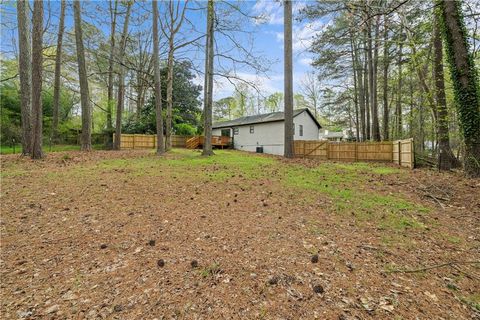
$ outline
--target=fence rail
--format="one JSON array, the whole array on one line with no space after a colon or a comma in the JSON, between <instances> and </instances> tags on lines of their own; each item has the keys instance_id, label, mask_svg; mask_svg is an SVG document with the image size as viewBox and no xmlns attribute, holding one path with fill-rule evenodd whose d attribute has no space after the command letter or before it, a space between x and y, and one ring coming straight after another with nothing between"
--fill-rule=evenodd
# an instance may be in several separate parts
<instances>
[{"instance_id":1,"label":"fence rail","mask_svg":"<svg viewBox=\"0 0 480 320\"><path fill-rule=\"evenodd\" d=\"M157 144L157 139L156 135L132 134L122 134L120 141L120 149L143 149L156 148ZM172 135L171 138L172 143L172 147L178 147L182 148L186 147L186 140L192 137L190 136L186 136Z\"/></svg>"},{"instance_id":2,"label":"fence rail","mask_svg":"<svg viewBox=\"0 0 480 320\"><path fill-rule=\"evenodd\" d=\"M143 149L156 148L157 144L157 139L156 135L134 134L122 134L120 141L120 149ZM204 138L203 136L188 136L172 135L171 137L172 147L181 148L197 148L198 146L203 144ZM228 147L232 139L228 137L212 136L212 145L219 147ZM190 144L193 139L195 143L194 145Z\"/></svg>"},{"instance_id":3,"label":"fence rail","mask_svg":"<svg viewBox=\"0 0 480 320\"><path fill-rule=\"evenodd\" d=\"M359 143L355 142L334 142L313 140L315 141L299 140L294 141L294 151L296 157L318 159L327 159L341 161L369 161L392 162L406 167L413 168L414 164L414 156L413 139L400 140L385 142L363 142Z\"/></svg>"}]
</instances>

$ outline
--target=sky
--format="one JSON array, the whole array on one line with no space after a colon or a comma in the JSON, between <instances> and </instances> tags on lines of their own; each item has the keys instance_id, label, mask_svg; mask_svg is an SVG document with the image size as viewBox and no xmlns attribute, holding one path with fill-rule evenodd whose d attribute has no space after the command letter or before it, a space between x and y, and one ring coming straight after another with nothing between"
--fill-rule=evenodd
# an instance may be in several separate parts
<instances>
[{"instance_id":1,"label":"sky","mask_svg":"<svg viewBox=\"0 0 480 320\"><path fill-rule=\"evenodd\" d=\"M255 31L255 46L258 51L273 63L266 75L255 75L255 73L247 72L241 74L244 78L257 80L262 91L266 93L283 92L283 64L284 60L283 56L284 52L283 21L283 4L279 1L262 0L258 1L249 1L251 15L262 16L262 23L252 21L252 24L256 25ZM293 25L293 64L294 90L299 91L300 83L306 72L314 71L310 64L313 56L308 50L314 36L325 26L326 22L320 21L311 22L294 20ZM222 88L216 91L216 97L229 96L234 88L227 83L223 82ZM306 1L294 1L293 10L294 17L298 15L299 11L309 3Z\"/></svg>"},{"instance_id":2,"label":"sky","mask_svg":"<svg viewBox=\"0 0 480 320\"><path fill-rule=\"evenodd\" d=\"M261 21L250 18L242 20L243 27L250 32L252 50L266 62L261 65L269 65L269 69L265 73L257 74L254 70L247 68L239 68L235 71L238 77L250 82L254 82L264 95L283 91L283 7L281 1L265 0L251 1L232 2L240 5L243 12L253 16L262 16ZM295 18L300 10L307 5L309 1L294 1L293 8L294 17L293 28L293 62L294 90L299 92L301 80L306 73L313 70L310 64L312 60L312 54L307 51L313 37L329 22L320 20L315 22L299 21ZM2 54L15 52L15 42L11 39L16 37L16 15L14 1L2 2L1 14L2 20L10 23L1 23L1 50ZM109 18L106 9L108 5L108 1L89 1L82 3L84 11L82 18L88 22L94 24L108 36L109 32ZM46 38L51 37L45 41L54 43L56 34L56 27L58 23L59 1L45 1L45 10L51 10L46 16L51 30L47 30ZM189 36L193 37L205 31L205 14L203 10L191 10L186 13L190 24L184 27L194 29ZM215 77L214 99L218 99L232 95L235 87L227 80L221 77ZM149 16L150 4L146 2L136 4L137 10L145 12L145 18L138 23L131 24L131 30L151 30L151 22ZM200 70L204 64L204 54L203 49L190 48L185 51L179 53L179 58L187 58L193 61ZM218 35L217 39L219 47L231 52L232 44L226 36ZM70 6L67 10L66 30L73 28L73 10ZM237 33L238 39L247 46L248 37ZM220 59L225 70L231 68L231 63L224 59ZM199 74L195 81L203 86L203 76ZM195 4L200 7L205 6L205 2L199 1ZM105 12L97 10L100 6ZM160 9L165 2L160 4Z\"/></svg>"}]
</instances>

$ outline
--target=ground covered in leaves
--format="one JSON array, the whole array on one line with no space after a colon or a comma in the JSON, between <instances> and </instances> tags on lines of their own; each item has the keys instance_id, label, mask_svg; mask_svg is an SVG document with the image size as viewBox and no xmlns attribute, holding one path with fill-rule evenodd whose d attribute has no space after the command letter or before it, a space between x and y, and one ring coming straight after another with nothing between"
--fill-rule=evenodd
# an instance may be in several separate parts
<instances>
[{"instance_id":1,"label":"ground covered in leaves","mask_svg":"<svg viewBox=\"0 0 480 320\"><path fill-rule=\"evenodd\" d=\"M480 318L480 181L466 179L455 173L442 174L428 170L409 170L380 164L317 162L302 160L290 160L231 151L219 151L211 158L201 157L199 152L178 149L161 158L149 151L95 152L66 152L51 154L44 160L36 162L14 155L2 156L0 293L1 317L5 319L310 319L465 319Z\"/></svg>"}]
</instances>

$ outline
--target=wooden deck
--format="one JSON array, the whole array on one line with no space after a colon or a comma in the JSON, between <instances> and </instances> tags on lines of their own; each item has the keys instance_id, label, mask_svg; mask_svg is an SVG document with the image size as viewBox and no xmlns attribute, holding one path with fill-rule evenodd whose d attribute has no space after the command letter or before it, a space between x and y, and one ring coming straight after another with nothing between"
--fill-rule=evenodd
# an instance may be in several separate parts
<instances>
[{"instance_id":1,"label":"wooden deck","mask_svg":"<svg viewBox=\"0 0 480 320\"><path fill-rule=\"evenodd\" d=\"M212 136L211 143L212 141L212 147L216 147L222 149L230 147L231 143L231 139L230 137L222 136ZM204 140L204 136L194 136L186 140L186 148L191 149L197 149L203 146Z\"/></svg>"}]
</instances>

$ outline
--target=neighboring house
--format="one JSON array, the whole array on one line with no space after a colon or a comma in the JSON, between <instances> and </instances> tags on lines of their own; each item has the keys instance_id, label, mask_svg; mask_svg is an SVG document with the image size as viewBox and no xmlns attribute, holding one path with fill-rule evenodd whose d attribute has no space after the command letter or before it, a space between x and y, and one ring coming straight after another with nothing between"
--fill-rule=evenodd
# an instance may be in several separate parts
<instances>
[{"instance_id":1,"label":"neighboring house","mask_svg":"<svg viewBox=\"0 0 480 320\"><path fill-rule=\"evenodd\" d=\"M330 131L326 129L322 129L320 132L320 137L319 135L320 140L326 140L335 142L339 142L343 141L347 139L347 136L343 133L345 132L336 132Z\"/></svg>"},{"instance_id":2,"label":"neighboring house","mask_svg":"<svg viewBox=\"0 0 480 320\"><path fill-rule=\"evenodd\" d=\"M233 143L235 149L255 152L258 147L263 147L263 152L271 154L284 155L284 112L275 112L266 114L242 117L234 120L214 123L212 127L213 129L212 134L219 136L227 136L232 137ZM294 118L294 140L318 140L320 130L321 126L308 108L294 110L293 114Z\"/></svg>"}]
</instances>

